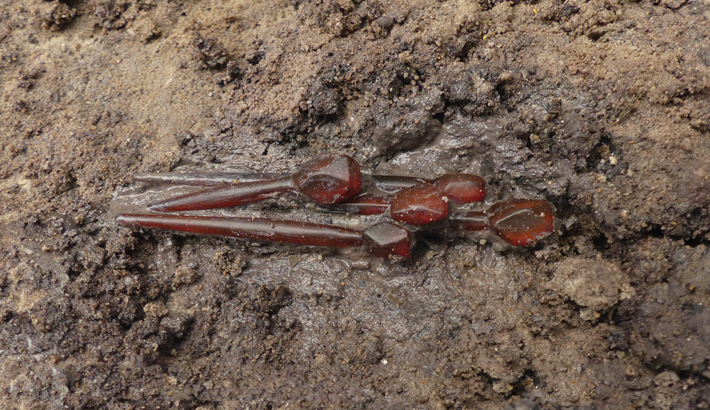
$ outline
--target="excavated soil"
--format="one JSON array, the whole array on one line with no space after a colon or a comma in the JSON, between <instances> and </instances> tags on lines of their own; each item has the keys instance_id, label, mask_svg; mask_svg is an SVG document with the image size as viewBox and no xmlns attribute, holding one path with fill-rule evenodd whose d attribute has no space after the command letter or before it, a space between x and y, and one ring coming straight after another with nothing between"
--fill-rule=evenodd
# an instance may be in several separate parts
<instances>
[{"instance_id":1,"label":"excavated soil","mask_svg":"<svg viewBox=\"0 0 710 410\"><path fill-rule=\"evenodd\" d=\"M0 407L4 409L628 409L699 409L710 407L710 4L708 0L489 1L273 0L256 1L54 0L0 0ZM133 183L133 173L188 169L287 172L320 154L349 153L372 172L429 177L455 171L478 173L489 182L488 203L513 197L548 199L556 208L556 233L532 249L512 249L487 236L450 237L434 232L420 237L413 260L402 263L368 258L361 252L284 246L122 227L113 220L117 212L145 209L146 202L181 191ZM314 213L291 195L236 212L365 226L369 221Z\"/></svg>"}]
</instances>

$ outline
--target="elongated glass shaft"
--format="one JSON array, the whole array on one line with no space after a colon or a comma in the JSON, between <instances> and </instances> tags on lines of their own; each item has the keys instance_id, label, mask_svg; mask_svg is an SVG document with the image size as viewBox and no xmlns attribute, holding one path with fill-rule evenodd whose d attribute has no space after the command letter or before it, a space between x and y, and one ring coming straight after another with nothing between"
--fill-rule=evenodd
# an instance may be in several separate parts
<instances>
[{"instance_id":1,"label":"elongated glass shaft","mask_svg":"<svg viewBox=\"0 0 710 410\"><path fill-rule=\"evenodd\" d=\"M122 214L117 216L116 220L123 225L140 227L164 229L201 234L233 237L245 239L315 246L332 247L357 247L362 245L362 235L360 231L328 225L305 222L282 220L273 220L265 218L210 217L206 216L162 215L136 214Z\"/></svg>"},{"instance_id":2,"label":"elongated glass shaft","mask_svg":"<svg viewBox=\"0 0 710 410\"><path fill-rule=\"evenodd\" d=\"M246 183L250 182L261 181L268 179L279 179L290 175L283 173L247 173L225 172L169 172L165 173L138 173L133 176L135 181L160 184L182 185L195 186L218 186L228 184ZM416 177L363 174L363 177L372 179L378 188L387 192L395 192L428 180Z\"/></svg>"},{"instance_id":3,"label":"elongated glass shaft","mask_svg":"<svg viewBox=\"0 0 710 410\"><path fill-rule=\"evenodd\" d=\"M279 179L242 183L208 189L172 198L150 205L149 209L159 212L174 212L223 208L257 202L294 188L291 177L287 177Z\"/></svg>"},{"instance_id":4,"label":"elongated glass shaft","mask_svg":"<svg viewBox=\"0 0 710 410\"><path fill-rule=\"evenodd\" d=\"M284 173L241 173L219 172L169 172L165 173L138 173L134 175L133 180L141 182L156 183L176 185L201 186L218 186L228 184L234 184L283 178L289 175Z\"/></svg>"}]
</instances>

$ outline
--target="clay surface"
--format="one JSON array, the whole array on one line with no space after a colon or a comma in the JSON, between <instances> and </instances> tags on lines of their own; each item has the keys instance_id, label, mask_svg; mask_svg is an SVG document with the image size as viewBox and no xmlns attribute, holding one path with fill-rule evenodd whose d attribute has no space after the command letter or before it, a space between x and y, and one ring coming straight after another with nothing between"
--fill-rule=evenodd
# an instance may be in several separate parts
<instances>
[{"instance_id":1,"label":"clay surface","mask_svg":"<svg viewBox=\"0 0 710 410\"><path fill-rule=\"evenodd\" d=\"M693 409L710 407L710 4L707 0L567 1L414 0L401 2L370 0L159 1L151 0L0 0L0 408L6 409L606 409ZM133 173L184 170L294 172L302 163L327 153L351 154L367 171L432 178L447 172L473 172L487 180L487 205L510 198L546 199L556 207L555 234L532 249L514 249L489 236L420 232L409 263L368 257L364 252L269 244L123 227L114 222L115 214L145 211L146 204L196 189L133 184ZM313 213L314 204L289 194L257 205L201 214L281 217L360 228L383 218Z\"/></svg>"}]
</instances>

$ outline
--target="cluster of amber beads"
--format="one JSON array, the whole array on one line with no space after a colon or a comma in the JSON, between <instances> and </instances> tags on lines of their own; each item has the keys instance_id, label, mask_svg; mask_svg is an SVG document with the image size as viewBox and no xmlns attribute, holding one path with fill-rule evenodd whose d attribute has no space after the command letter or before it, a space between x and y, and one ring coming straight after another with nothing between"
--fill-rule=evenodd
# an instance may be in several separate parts
<instances>
[{"instance_id":1,"label":"cluster of amber beads","mask_svg":"<svg viewBox=\"0 0 710 410\"><path fill-rule=\"evenodd\" d=\"M363 180L359 164L347 155L329 155L306 163L293 175L236 182L225 181L222 175L214 178L221 181L218 185L147 206L153 214L120 214L116 220L123 225L174 230L202 234L227 236L246 239L330 247L362 247L371 254L383 257L410 258L414 240L410 227L424 226L444 221L452 228L467 231L489 230L505 241L515 246L529 246L553 231L552 207L548 201L517 199L499 202L483 212L460 209L462 205L484 201L486 194L486 182L478 176L460 173L443 175L433 180L406 177L370 176L378 192L362 192ZM276 196L287 191L295 191L309 198L329 211L360 215L372 215L388 213L391 220L377 223L361 231L337 226L307 222L261 218L222 217L200 216L167 213L230 207L252 203ZM186 177L173 174L141 175L136 179L147 180L176 181L180 183L209 184L209 176Z\"/></svg>"}]
</instances>

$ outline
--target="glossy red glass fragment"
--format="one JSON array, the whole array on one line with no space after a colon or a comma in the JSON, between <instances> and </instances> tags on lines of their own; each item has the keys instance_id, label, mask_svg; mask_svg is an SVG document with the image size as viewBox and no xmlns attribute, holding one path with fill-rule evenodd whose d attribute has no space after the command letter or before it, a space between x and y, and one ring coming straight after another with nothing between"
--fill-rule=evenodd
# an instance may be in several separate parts
<instances>
[{"instance_id":1,"label":"glossy red glass fragment","mask_svg":"<svg viewBox=\"0 0 710 410\"><path fill-rule=\"evenodd\" d=\"M294 184L300 192L322 205L331 205L342 201L360 193L362 186L362 178L359 165L353 158L345 155L332 155L313 160L303 165L293 177Z\"/></svg>"},{"instance_id":2,"label":"glossy red glass fragment","mask_svg":"<svg viewBox=\"0 0 710 410\"><path fill-rule=\"evenodd\" d=\"M283 220L273 220L265 218L212 217L204 216L159 215L137 214L123 214L116 217L117 221L123 225L173 230L192 233L233 237L254 240L297 244L313 246L334 247L356 247L362 245L362 233L356 230L327 225L304 222Z\"/></svg>"},{"instance_id":3,"label":"glossy red glass fragment","mask_svg":"<svg viewBox=\"0 0 710 410\"><path fill-rule=\"evenodd\" d=\"M175 212L223 208L230 207L257 202L294 188L290 176L286 178L240 183L204 190L172 198L150 205L148 209L158 212Z\"/></svg>"},{"instance_id":4,"label":"glossy red glass fragment","mask_svg":"<svg viewBox=\"0 0 710 410\"><path fill-rule=\"evenodd\" d=\"M534 200L512 200L497 203L490 208L488 212L493 214L490 217L490 225L492 230L500 237L510 244L517 246L525 246L532 245L539 240L553 232L554 229L552 208L550 203L546 201Z\"/></svg>"},{"instance_id":5,"label":"glossy red glass fragment","mask_svg":"<svg viewBox=\"0 0 710 410\"><path fill-rule=\"evenodd\" d=\"M370 194L361 194L334 205L328 207L328 209L334 212L345 213L353 215L375 215L385 213L389 208L392 198L388 197L377 196Z\"/></svg>"},{"instance_id":6,"label":"glossy red glass fragment","mask_svg":"<svg viewBox=\"0 0 710 410\"><path fill-rule=\"evenodd\" d=\"M452 174L446 174L439 177L434 180L434 185L443 191L447 197L457 203L469 203L482 201L486 195L486 183L481 177L471 174L457 173Z\"/></svg>"},{"instance_id":7,"label":"glossy red glass fragment","mask_svg":"<svg viewBox=\"0 0 710 410\"><path fill-rule=\"evenodd\" d=\"M421 183L396 193L390 206L391 212L391 216L394 220L413 225L422 225L437 221L443 220L447 217L449 208L449 200L443 192L431 184L425 183Z\"/></svg>"},{"instance_id":8,"label":"glossy red glass fragment","mask_svg":"<svg viewBox=\"0 0 710 410\"><path fill-rule=\"evenodd\" d=\"M411 234L408 230L400 226L390 222L381 222L370 227L363 232L363 245L366 251L374 256L383 257L399 257L407 259L411 256L412 241Z\"/></svg>"}]
</instances>

